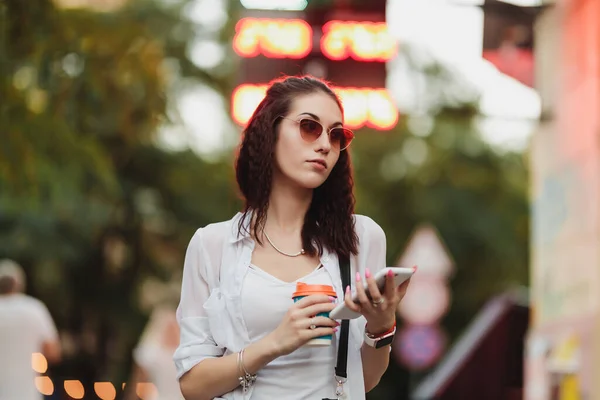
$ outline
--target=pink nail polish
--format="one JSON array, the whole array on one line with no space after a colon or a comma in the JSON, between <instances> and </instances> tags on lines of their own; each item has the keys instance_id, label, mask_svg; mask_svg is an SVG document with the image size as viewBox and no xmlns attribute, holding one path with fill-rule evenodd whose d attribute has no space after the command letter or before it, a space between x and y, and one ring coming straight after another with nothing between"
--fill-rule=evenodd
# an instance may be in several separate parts
<instances>
[{"instance_id":1,"label":"pink nail polish","mask_svg":"<svg viewBox=\"0 0 600 400\"><path fill-rule=\"evenodd\" d=\"M356 280L358 283L361 279L360 273L358 271L356 274Z\"/></svg>"},{"instance_id":2,"label":"pink nail polish","mask_svg":"<svg viewBox=\"0 0 600 400\"><path fill-rule=\"evenodd\" d=\"M390 270L388 270L387 275L389 277L393 277L393 272L390 268Z\"/></svg>"},{"instance_id":3,"label":"pink nail polish","mask_svg":"<svg viewBox=\"0 0 600 400\"><path fill-rule=\"evenodd\" d=\"M366 278L370 278L371 277L371 273L369 269L367 267L365 270L365 276Z\"/></svg>"},{"instance_id":4,"label":"pink nail polish","mask_svg":"<svg viewBox=\"0 0 600 400\"><path fill-rule=\"evenodd\" d=\"M337 326L336 328L333 329L333 332L337 332L338 330Z\"/></svg>"},{"instance_id":5,"label":"pink nail polish","mask_svg":"<svg viewBox=\"0 0 600 400\"><path fill-rule=\"evenodd\" d=\"M336 302L336 298L332 296L329 296L329 300L333 303Z\"/></svg>"},{"instance_id":6,"label":"pink nail polish","mask_svg":"<svg viewBox=\"0 0 600 400\"><path fill-rule=\"evenodd\" d=\"M349 284L346 288L345 292L346 294L350 294L350 288Z\"/></svg>"}]
</instances>

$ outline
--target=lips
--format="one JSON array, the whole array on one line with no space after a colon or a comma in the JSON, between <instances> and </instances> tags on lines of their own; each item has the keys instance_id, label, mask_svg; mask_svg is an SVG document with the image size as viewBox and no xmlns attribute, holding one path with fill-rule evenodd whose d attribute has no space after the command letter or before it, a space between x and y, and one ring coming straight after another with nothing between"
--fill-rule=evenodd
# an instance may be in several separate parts
<instances>
[{"instance_id":1,"label":"lips","mask_svg":"<svg viewBox=\"0 0 600 400\"><path fill-rule=\"evenodd\" d=\"M315 159L313 160L309 160L308 162L317 164L321 165L324 169L327 169L327 163L323 160L319 159Z\"/></svg>"}]
</instances>

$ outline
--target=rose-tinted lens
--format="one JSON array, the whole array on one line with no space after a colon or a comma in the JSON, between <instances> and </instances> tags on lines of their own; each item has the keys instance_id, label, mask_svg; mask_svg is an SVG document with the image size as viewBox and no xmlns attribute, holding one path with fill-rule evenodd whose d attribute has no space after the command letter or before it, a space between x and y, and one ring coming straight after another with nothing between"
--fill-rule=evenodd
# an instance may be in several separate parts
<instances>
[{"instance_id":1,"label":"rose-tinted lens","mask_svg":"<svg viewBox=\"0 0 600 400\"><path fill-rule=\"evenodd\" d=\"M332 128L329 135L330 137L330 142L332 146L339 149L344 148L345 140L344 128Z\"/></svg>"},{"instance_id":2,"label":"rose-tinted lens","mask_svg":"<svg viewBox=\"0 0 600 400\"><path fill-rule=\"evenodd\" d=\"M300 128L300 132L304 140L311 142L317 140L323 131L323 128L321 124L313 120L309 119L302 119L299 123Z\"/></svg>"},{"instance_id":3,"label":"rose-tinted lens","mask_svg":"<svg viewBox=\"0 0 600 400\"><path fill-rule=\"evenodd\" d=\"M345 128L333 128L330 133L330 140L332 145L340 149L344 149L349 146L354 136L353 132Z\"/></svg>"}]
</instances>

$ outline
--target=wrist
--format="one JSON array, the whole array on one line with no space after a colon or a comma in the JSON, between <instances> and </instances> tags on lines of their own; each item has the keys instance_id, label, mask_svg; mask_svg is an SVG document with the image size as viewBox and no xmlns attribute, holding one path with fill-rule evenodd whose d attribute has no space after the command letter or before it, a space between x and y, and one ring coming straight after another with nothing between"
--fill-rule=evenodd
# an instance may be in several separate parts
<instances>
[{"instance_id":1,"label":"wrist","mask_svg":"<svg viewBox=\"0 0 600 400\"><path fill-rule=\"evenodd\" d=\"M261 352L271 361L283 355L284 353L281 346L279 344L278 340L274 337L272 333L260 340L257 344L260 344L261 348Z\"/></svg>"},{"instance_id":2,"label":"wrist","mask_svg":"<svg viewBox=\"0 0 600 400\"><path fill-rule=\"evenodd\" d=\"M264 338L251 344L245 348L244 357L244 365L247 371L251 374L255 374L266 365L278 357L279 357L278 349L274 341L270 341L269 335Z\"/></svg>"},{"instance_id":3,"label":"wrist","mask_svg":"<svg viewBox=\"0 0 600 400\"><path fill-rule=\"evenodd\" d=\"M376 336L384 335L389 332L393 330L396 326L396 321L395 319L389 322L380 324L373 324L367 323L365 327L365 332L369 335L373 337L378 337Z\"/></svg>"}]
</instances>

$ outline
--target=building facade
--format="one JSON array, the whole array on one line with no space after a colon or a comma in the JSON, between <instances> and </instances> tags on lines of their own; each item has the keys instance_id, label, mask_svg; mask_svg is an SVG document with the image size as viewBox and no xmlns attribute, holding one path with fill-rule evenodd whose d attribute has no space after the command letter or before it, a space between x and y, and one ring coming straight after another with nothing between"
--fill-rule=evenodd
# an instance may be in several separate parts
<instances>
[{"instance_id":1,"label":"building facade","mask_svg":"<svg viewBox=\"0 0 600 400\"><path fill-rule=\"evenodd\" d=\"M568 399L600 399L600 0L555 0L538 15L535 26L536 87L542 99L543 111L539 129L532 140L531 155L532 246L531 257L532 314L525 358L526 383L525 398L529 400Z\"/></svg>"}]
</instances>

